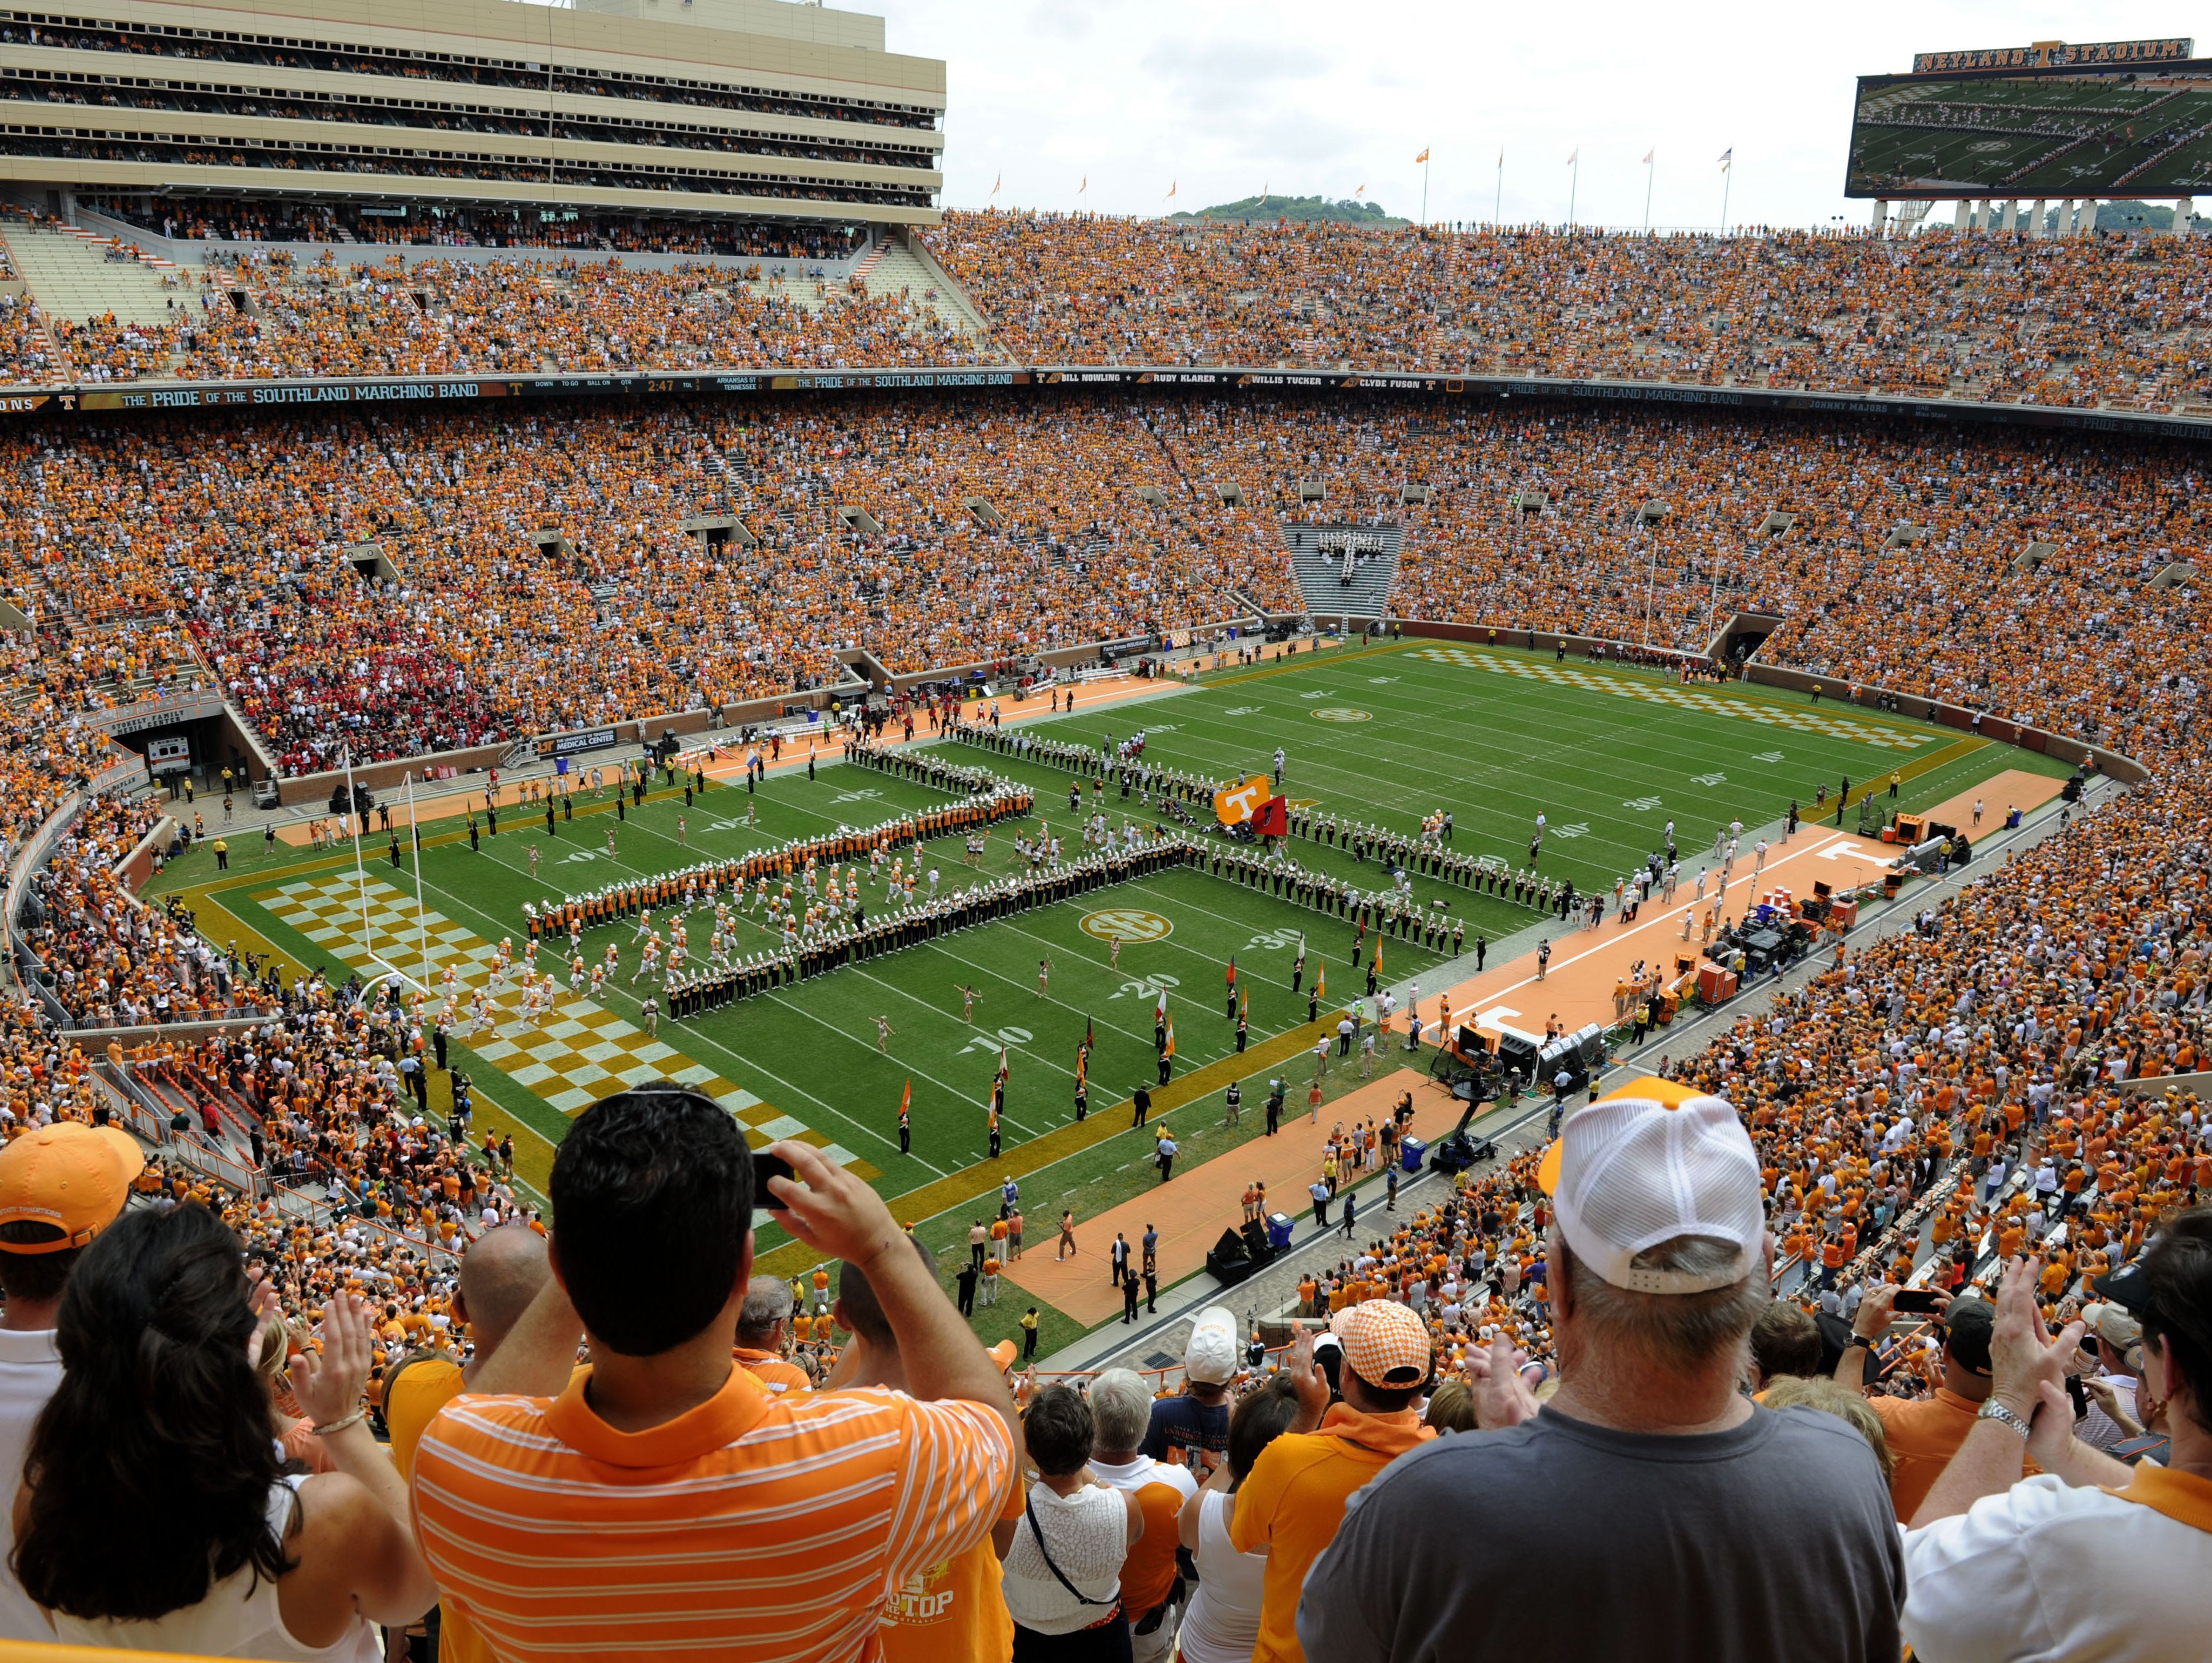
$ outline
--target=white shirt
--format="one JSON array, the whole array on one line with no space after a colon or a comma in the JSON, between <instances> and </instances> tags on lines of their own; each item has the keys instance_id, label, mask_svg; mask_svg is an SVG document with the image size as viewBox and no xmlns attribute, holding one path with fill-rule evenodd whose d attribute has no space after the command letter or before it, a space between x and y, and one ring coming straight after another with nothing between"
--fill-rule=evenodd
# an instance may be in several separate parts
<instances>
[{"instance_id":1,"label":"white shirt","mask_svg":"<svg viewBox=\"0 0 2212 1663\"><path fill-rule=\"evenodd\" d=\"M1227 1493L1210 1492L1200 1501L1195 1559L1200 1581L1177 1634L1177 1643L1185 1663L1249 1663L1257 1642L1267 1556L1266 1550L1239 1554L1230 1541L1227 1521L1234 1497Z\"/></svg>"},{"instance_id":2,"label":"white shirt","mask_svg":"<svg viewBox=\"0 0 2212 1663\"><path fill-rule=\"evenodd\" d=\"M0 1329L0 1482L4 1482L8 1505L0 1508L0 1639L52 1642L54 1635L40 1610L24 1593L7 1563L13 1555L12 1504L21 1481L33 1424L62 1381L63 1370L52 1330L24 1331Z\"/></svg>"},{"instance_id":3,"label":"white shirt","mask_svg":"<svg viewBox=\"0 0 2212 1663\"><path fill-rule=\"evenodd\" d=\"M1003 1590L1009 1611L1017 1624L1041 1634L1067 1634L1085 1629L1107 1614L1120 1593L1120 1572L1127 1555L1127 1507L1117 1490L1087 1484L1063 1498L1041 1481L1030 1487L1027 1516L1016 1527L1013 1543L1003 1563ZM1095 1603L1086 1605L1071 1596L1054 1573L1054 1565L1084 1598ZM1038 1532L1049 1545L1050 1565L1039 1546Z\"/></svg>"},{"instance_id":4,"label":"white shirt","mask_svg":"<svg viewBox=\"0 0 2212 1663\"><path fill-rule=\"evenodd\" d=\"M2212 1533L2099 1488L2069 1488L2055 1477L2039 1474L1978 1502L1968 1512L1903 1534L1909 1590L1901 1627L1917 1654L1944 1663L2023 1663L2096 1659L2101 1663L2164 1663L2205 1655L2208 1618L2203 1591L2212 1581ZM2139 1467L2130 1493L2204 1492L2207 1482L2153 1467Z\"/></svg>"},{"instance_id":5,"label":"white shirt","mask_svg":"<svg viewBox=\"0 0 2212 1663\"><path fill-rule=\"evenodd\" d=\"M381 1630L356 1614L337 1641L323 1648L308 1647L296 1641L283 1626L276 1582L258 1577L250 1565L211 1585L203 1599L150 1621L75 1618L56 1612L53 1631L64 1644L180 1653L198 1656L278 1660L282 1663L382 1663ZM270 1523L281 1533L287 1529L297 1504L296 1490L303 1478L280 1478L270 1489L268 1513Z\"/></svg>"}]
</instances>

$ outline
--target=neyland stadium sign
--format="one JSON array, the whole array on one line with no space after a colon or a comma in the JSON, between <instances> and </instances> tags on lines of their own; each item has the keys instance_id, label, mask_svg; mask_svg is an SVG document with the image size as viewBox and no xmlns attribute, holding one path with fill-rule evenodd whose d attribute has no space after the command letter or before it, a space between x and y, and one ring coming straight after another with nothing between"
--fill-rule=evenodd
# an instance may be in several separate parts
<instances>
[{"instance_id":1,"label":"neyland stadium sign","mask_svg":"<svg viewBox=\"0 0 2212 1663\"><path fill-rule=\"evenodd\" d=\"M2212 439L2212 419L2154 411L2093 410L1887 394L1520 375L1474 375L1187 366L1048 366L992 369L778 370L725 374L627 374L484 378L435 377L72 387L0 395L0 416L308 406L398 406L501 398L773 395L861 391L927 391L991 389L1127 389L1183 387L1225 394L1374 395L1505 400L1523 398L1814 412L2082 430L2195 440Z\"/></svg>"}]
</instances>

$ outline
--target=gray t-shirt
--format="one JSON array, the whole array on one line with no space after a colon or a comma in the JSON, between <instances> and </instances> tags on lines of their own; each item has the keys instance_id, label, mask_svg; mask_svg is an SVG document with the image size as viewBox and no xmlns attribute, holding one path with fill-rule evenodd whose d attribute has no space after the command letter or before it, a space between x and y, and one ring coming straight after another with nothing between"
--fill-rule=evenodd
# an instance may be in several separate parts
<instances>
[{"instance_id":1,"label":"gray t-shirt","mask_svg":"<svg viewBox=\"0 0 2212 1663\"><path fill-rule=\"evenodd\" d=\"M1669 1436L1618 1432L1547 1411L1515 1429L1449 1435L1399 1457L1350 1500L1341 1528L1306 1581L1297 1624L1306 1656L1340 1663L1463 1663L1469 1659L1633 1658L1639 1663L1896 1662L1905 1583L1900 1543L1887 1488L1869 1445L1847 1423L1814 1411L1755 1409L1741 1426L1712 1435Z\"/></svg>"}]
</instances>

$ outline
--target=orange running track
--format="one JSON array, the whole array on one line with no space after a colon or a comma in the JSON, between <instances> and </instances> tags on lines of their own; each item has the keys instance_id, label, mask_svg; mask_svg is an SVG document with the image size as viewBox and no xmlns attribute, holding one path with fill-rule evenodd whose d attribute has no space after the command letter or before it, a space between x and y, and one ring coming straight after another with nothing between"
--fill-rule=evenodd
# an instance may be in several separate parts
<instances>
[{"instance_id":1,"label":"orange running track","mask_svg":"<svg viewBox=\"0 0 2212 1663\"><path fill-rule=\"evenodd\" d=\"M1704 908L1692 901L1695 869L1712 865L1707 852L1682 863L1692 877L1682 884L1672 906L1647 901L1635 923L1623 926L1612 915L1595 930L1559 925L1547 976L1539 981L1537 955L1530 952L1441 992L1452 1026L1470 1023L1493 1035L1504 1027L1540 1036L1546 1019L1555 1016L1568 1032L1592 1022L1606 1027L1614 1023L1613 988L1639 959L1656 964L1670 980L1676 956L1698 957ZM1826 826L1803 824L1790 842L1771 846L1763 872L1753 876L1750 841L1740 851L1723 917L1739 918L1765 893L1780 885L1799 898L1810 897L1819 880L1839 891L1879 881L1896 858L1893 847ZM1929 811L1932 819L1968 829L1974 799L1984 802L1984 835L2002 826L2007 807L2029 810L2057 796L2063 781L2008 769ZM1423 987L1419 1008L1432 1035L1439 991ZM1682 937L1685 914L1695 913L1688 941ZM1705 907L1717 892L1709 883Z\"/></svg>"},{"instance_id":2,"label":"orange running track","mask_svg":"<svg viewBox=\"0 0 2212 1663\"><path fill-rule=\"evenodd\" d=\"M1278 1135L1255 1138L1233 1150L1184 1169L1180 1154L1173 1177L1133 1200L1074 1225L1077 1254L1057 1261L1058 1210L1039 1206L1024 1217L1024 1256L1006 1265L1005 1278L1028 1296L1056 1307L1087 1327L1109 1320L1123 1311L1122 1294L1109 1283L1110 1246L1117 1231L1127 1237L1133 1266L1141 1266L1141 1238L1149 1223L1159 1232L1156 1265L1162 1289L1203 1269L1206 1254L1224 1229L1240 1226L1244 1187L1256 1180L1267 1185L1267 1209L1310 1221L1311 1201L1306 1187L1321 1176L1324 1143L1334 1125L1387 1119L1401 1091L1412 1090L1415 1108L1412 1134L1431 1143L1452 1131L1467 1105L1427 1081L1425 1047L1422 1070L1403 1066L1322 1106L1318 1124L1309 1121L1304 1101L1311 1077L1310 1063L1294 1061L1282 1071L1292 1087ZM1243 1115L1264 1121L1264 1080L1245 1093ZM1330 1069L1357 1067L1357 1058L1331 1058Z\"/></svg>"}]
</instances>

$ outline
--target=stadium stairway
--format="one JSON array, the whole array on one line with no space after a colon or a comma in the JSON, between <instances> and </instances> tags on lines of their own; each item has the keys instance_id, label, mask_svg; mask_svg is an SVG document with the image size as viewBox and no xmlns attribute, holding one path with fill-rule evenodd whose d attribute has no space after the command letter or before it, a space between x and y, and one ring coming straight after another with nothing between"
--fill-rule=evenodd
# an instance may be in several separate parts
<instances>
[{"instance_id":1,"label":"stadium stairway","mask_svg":"<svg viewBox=\"0 0 2212 1663\"><path fill-rule=\"evenodd\" d=\"M1392 522L1352 526L1292 523L1281 527L1306 610L1316 615L1381 619L1387 615L1388 600L1398 572L1404 534L1402 525ZM1350 583L1345 582L1345 542L1348 536L1370 544L1354 554Z\"/></svg>"},{"instance_id":2,"label":"stadium stairway","mask_svg":"<svg viewBox=\"0 0 2212 1663\"><path fill-rule=\"evenodd\" d=\"M891 245L887 239L879 237L874 242L869 252L856 265L852 274L852 281L866 282L882 263Z\"/></svg>"},{"instance_id":3,"label":"stadium stairway","mask_svg":"<svg viewBox=\"0 0 2212 1663\"><path fill-rule=\"evenodd\" d=\"M107 259L105 241L76 231L10 223L3 237L19 273L50 320L76 322L112 312L118 323L156 325L175 322L178 313L168 303L183 291L165 285L160 268L136 261Z\"/></svg>"},{"instance_id":4,"label":"stadium stairway","mask_svg":"<svg viewBox=\"0 0 2212 1663\"><path fill-rule=\"evenodd\" d=\"M980 312L963 289L902 228L881 246L884 251L882 262L870 279L872 291L884 294L905 288L914 303L934 313L944 323L963 332L981 347L996 352L991 343L991 330Z\"/></svg>"},{"instance_id":5,"label":"stadium stairway","mask_svg":"<svg viewBox=\"0 0 2212 1663\"><path fill-rule=\"evenodd\" d=\"M132 1071L137 1083L171 1116L182 1110L205 1137L202 1102L214 1101L223 1120L216 1141L221 1153L242 1164L251 1165L251 1151L246 1128L261 1125L260 1117L234 1092L225 1087L216 1087L201 1077L182 1081L163 1065L140 1065Z\"/></svg>"}]
</instances>

